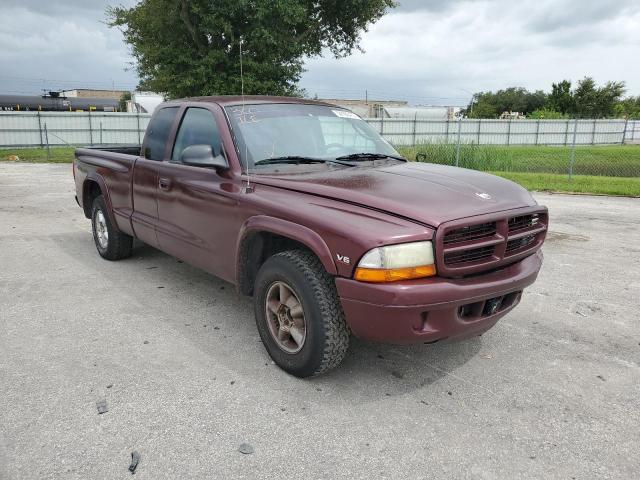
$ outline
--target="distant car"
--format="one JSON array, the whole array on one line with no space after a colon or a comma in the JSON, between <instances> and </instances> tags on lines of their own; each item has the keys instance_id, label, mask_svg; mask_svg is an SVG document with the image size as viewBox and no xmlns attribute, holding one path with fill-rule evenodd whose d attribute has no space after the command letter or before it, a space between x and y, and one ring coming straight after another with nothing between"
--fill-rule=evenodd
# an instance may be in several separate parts
<instances>
[{"instance_id":1,"label":"distant car","mask_svg":"<svg viewBox=\"0 0 640 480\"><path fill-rule=\"evenodd\" d=\"M91 222L98 254L111 261L129 257L134 237L236 285L241 293L254 296L256 326L269 354L280 367L299 378L319 374L339 365L347 350L350 334L369 340L401 344L424 343L466 338L482 334L519 303L523 289L534 282L542 263L541 247L548 227L547 208L538 205L526 190L507 180L475 171L407 161L358 116L340 107L302 99L271 97L204 97L164 103L154 112L140 152L139 147L77 149L74 171L78 202Z\"/></svg>"}]
</instances>

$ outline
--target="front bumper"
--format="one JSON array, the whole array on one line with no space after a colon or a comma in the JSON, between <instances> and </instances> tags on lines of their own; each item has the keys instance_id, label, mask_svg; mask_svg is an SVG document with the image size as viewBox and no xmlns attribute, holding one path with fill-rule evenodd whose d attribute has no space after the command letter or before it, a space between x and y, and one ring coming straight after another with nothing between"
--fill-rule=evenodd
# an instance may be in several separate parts
<instances>
[{"instance_id":1,"label":"front bumper","mask_svg":"<svg viewBox=\"0 0 640 480\"><path fill-rule=\"evenodd\" d=\"M542 264L543 256L540 250L521 261L499 270L467 278L453 279L436 277L413 281L385 284L362 283L351 279L336 278L337 288L349 327L355 336L364 339L396 344L429 343L441 340L457 340L479 335L491 328L501 318L519 303L523 289L535 281Z\"/></svg>"}]
</instances>

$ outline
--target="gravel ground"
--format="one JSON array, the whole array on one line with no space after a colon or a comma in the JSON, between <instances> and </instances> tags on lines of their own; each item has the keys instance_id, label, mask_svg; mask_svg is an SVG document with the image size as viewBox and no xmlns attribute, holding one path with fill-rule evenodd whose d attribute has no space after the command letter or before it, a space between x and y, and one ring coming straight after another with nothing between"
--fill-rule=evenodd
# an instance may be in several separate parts
<instances>
[{"instance_id":1,"label":"gravel ground","mask_svg":"<svg viewBox=\"0 0 640 480\"><path fill-rule=\"evenodd\" d=\"M74 201L70 165L0 164L0 479L60 478L71 479L127 478L132 449L142 455L135 478L243 478L250 479L497 478L628 479L640 477L640 318L640 200L582 196L537 195L551 210L551 231L545 249L545 264L538 282L526 291L522 304L483 337L461 343L397 347L355 341L341 369L316 379L300 380L287 375L270 362L255 330L250 299L238 296L232 286L144 245L138 245L131 259L113 263L102 260L95 251L89 225ZM105 399L109 412L99 415L95 402ZM252 445L254 453L245 455L237 451L243 442Z\"/></svg>"}]
</instances>

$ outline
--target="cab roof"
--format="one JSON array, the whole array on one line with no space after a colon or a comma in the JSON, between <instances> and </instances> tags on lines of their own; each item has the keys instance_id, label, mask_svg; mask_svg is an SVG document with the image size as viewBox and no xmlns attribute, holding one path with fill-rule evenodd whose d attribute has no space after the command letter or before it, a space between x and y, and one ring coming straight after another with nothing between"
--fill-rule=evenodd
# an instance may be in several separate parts
<instances>
[{"instance_id":1,"label":"cab roof","mask_svg":"<svg viewBox=\"0 0 640 480\"><path fill-rule=\"evenodd\" d=\"M241 105L244 103L249 104L301 104L327 106L336 108L336 105L309 99L295 97L279 96L245 95L247 96L209 96L191 97L167 101L166 104L195 103L214 103L223 107Z\"/></svg>"}]
</instances>

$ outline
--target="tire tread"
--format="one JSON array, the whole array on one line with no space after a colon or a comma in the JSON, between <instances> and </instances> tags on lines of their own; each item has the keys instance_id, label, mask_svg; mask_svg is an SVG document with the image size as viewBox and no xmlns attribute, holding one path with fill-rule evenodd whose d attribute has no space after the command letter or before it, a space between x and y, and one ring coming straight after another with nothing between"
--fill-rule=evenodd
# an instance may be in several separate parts
<instances>
[{"instance_id":1,"label":"tire tread","mask_svg":"<svg viewBox=\"0 0 640 480\"><path fill-rule=\"evenodd\" d=\"M347 352L349 344L349 332L342 307L337 292L334 279L325 269L318 258L313 253L302 250L290 250L273 255L286 260L292 264L302 273L306 280L310 284L324 321L325 341L322 360L320 364L312 374L314 376L322 374L340 365Z\"/></svg>"},{"instance_id":2,"label":"tire tread","mask_svg":"<svg viewBox=\"0 0 640 480\"><path fill-rule=\"evenodd\" d=\"M133 243L133 237L118 230L116 226L111 223L106 204L103 195L98 195L94 200L92 206L92 230L98 251L101 256L108 260L115 261L127 258L131 256ZM95 228L93 224L95 220L95 213L98 208L102 210L106 220L109 232L109 236L108 245L106 251L102 252L95 237Z\"/></svg>"}]
</instances>

